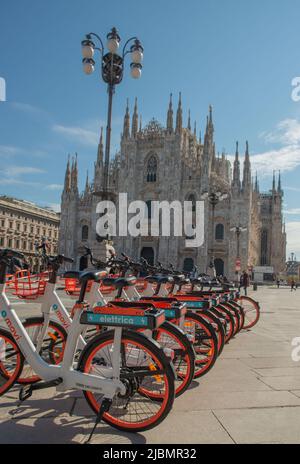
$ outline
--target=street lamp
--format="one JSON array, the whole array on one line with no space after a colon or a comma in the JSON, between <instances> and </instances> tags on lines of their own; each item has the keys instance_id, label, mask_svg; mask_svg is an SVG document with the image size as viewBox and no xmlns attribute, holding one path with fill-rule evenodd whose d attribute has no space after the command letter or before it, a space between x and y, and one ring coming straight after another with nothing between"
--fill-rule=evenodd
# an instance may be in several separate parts
<instances>
[{"instance_id":1,"label":"street lamp","mask_svg":"<svg viewBox=\"0 0 300 464\"><path fill-rule=\"evenodd\" d=\"M239 226L237 226L230 229L230 231L234 232L236 235L237 242L236 265L236 269L237 267L237 263L240 258L240 237L242 232L246 232L247 230L247 228ZM237 268L235 272L236 274L236 281L237 287L239 284L239 272Z\"/></svg>"},{"instance_id":2,"label":"street lamp","mask_svg":"<svg viewBox=\"0 0 300 464\"><path fill-rule=\"evenodd\" d=\"M105 158L104 169L104 175L103 179L104 187L102 194L104 198L108 196L109 169L111 130L112 108L112 102L115 86L121 82L123 78L125 56L130 53L132 61L130 65L131 72L131 76L137 80L141 75L143 56L143 47L137 37L131 37L126 41L121 53L118 54L121 39L116 28L114 26L107 35L107 47L108 51L106 54L103 42L99 35L92 32L86 35L86 38L81 42L82 50L82 60L84 72L89 75L93 73L95 69L95 64L94 55L96 50L100 52L101 60L101 73L103 81L107 83L108 99L108 109L106 133ZM95 46L95 41L99 42L99 46ZM128 46L132 41L132 46Z\"/></svg>"},{"instance_id":3,"label":"street lamp","mask_svg":"<svg viewBox=\"0 0 300 464\"><path fill-rule=\"evenodd\" d=\"M211 238L211 256L210 267L213 271L213 274L215 278L216 276L215 264L214 247L214 231L215 213L215 209L219 202L224 200L228 198L228 194L217 191L218 192L204 192L201 196L202 199L208 199L208 201L212 208Z\"/></svg>"}]
</instances>

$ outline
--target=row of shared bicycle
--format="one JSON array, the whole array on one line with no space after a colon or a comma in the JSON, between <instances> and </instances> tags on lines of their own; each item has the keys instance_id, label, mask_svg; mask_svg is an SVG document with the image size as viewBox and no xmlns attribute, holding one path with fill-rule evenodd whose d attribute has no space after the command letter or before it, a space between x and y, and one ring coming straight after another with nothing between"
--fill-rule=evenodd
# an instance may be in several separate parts
<instances>
[{"instance_id":1,"label":"row of shared bicycle","mask_svg":"<svg viewBox=\"0 0 300 464\"><path fill-rule=\"evenodd\" d=\"M242 296L232 285L201 275L196 277L159 263L155 266L142 259L138 262L123 254L119 259L113 255L105 263L95 259L87 247L86 253L90 260L92 270L66 272L61 276L60 269L74 261L64 256L46 256L48 271L41 276L31 276L28 272L7 280L7 268L14 257L22 258L21 253L8 249L0 250L0 395L4 394L15 384L20 385L19 398L21 402L31 397L35 391L55 386L58 391L82 390L89 405L95 413L95 424L87 441L91 439L97 425L102 420L114 427L129 432L145 431L161 423L171 411L175 397L184 394L193 380L204 376L212 369L227 343L241 331L252 328L259 320L260 312L259 304L250 297ZM41 315L21 320L13 303L16 297L29 302L33 300L41 305ZM58 293L58 287L62 287L68 297L75 300L72 308L67 308Z\"/></svg>"}]
</instances>

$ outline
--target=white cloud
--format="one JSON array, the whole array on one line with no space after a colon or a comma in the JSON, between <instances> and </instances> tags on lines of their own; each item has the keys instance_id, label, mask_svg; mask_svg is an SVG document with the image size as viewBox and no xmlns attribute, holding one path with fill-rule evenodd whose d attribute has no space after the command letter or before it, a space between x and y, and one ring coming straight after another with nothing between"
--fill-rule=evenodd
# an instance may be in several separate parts
<instances>
[{"instance_id":1,"label":"white cloud","mask_svg":"<svg viewBox=\"0 0 300 464\"><path fill-rule=\"evenodd\" d=\"M48 207L58 213L61 211L61 205L58 203L48 203L44 205L47 207Z\"/></svg>"},{"instance_id":2,"label":"white cloud","mask_svg":"<svg viewBox=\"0 0 300 464\"><path fill-rule=\"evenodd\" d=\"M286 145L299 144L300 140L300 122L295 119L286 119L279 122L276 127L274 131L270 132L265 132L261 134L261 137L265 139L266 142L276 143L280 143Z\"/></svg>"},{"instance_id":3,"label":"white cloud","mask_svg":"<svg viewBox=\"0 0 300 464\"><path fill-rule=\"evenodd\" d=\"M10 104L12 108L16 109L16 110L24 112L28 114L37 115L49 116L49 114L44 110L31 104L19 102L12 102L8 104Z\"/></svg>"},{"instance_id":4,"label":"white cloud","mask_svg":"<svg viewBox=\"0 0 300 464\"><path fill-rule=\"evenodd\" d=\"M43 173L47 172L42 169L34 167L28 166L9 166L2 170L2 172L5 176L15 178L13 177L18 177L25 174L36 174Z\"/></svg>"},{"instance_id":5,"label":"white cloud","mask_svg":"<svg viewBox=\"0 0 300 464\"><path fill-rule=\"evenodd\" d=\"M22 151L19 147L6 145L0 145L0 157L7 157L14 156L18 154L22 153Z\"/></svg>"},{"instance_id":6,"label":"white cloud","mask_svg":"<svg viewBox=\"0 0 300 464\"><path fill-rule=\"evenodd\" d=\"M261 133L260 137L264 139L267 144L274 143L281 145L277 148L273 148L261 153L251 154L251 163L253 171L257 171L260 178L271 176L274 170L279 170L282 172L289 172L300 166L300 121L293 119L285 119L278 123L274 131ZM229 160L234 161L234 157L232 155ZM293 186L289 189L293 190ZM297 188L295 191L300 191Z\"/></svg>"},{"instance_id":7,"label":"white cloud","mask_svg":"<svg viewBox=\"0 0 300 464\"><path fill-rule=\"evenodd\" d=\"M45 188L46 190L50 190L54 191L57 190L61 190L63 189L63 185L59 184L48 184L50 185L46 185Z\"/></svg>"},{"instance_id":8,"label":"white cloud","mask_svg":"<svg viewBox=\"0 0 300 464\"><path fill-rule=\"evenodd\" d=\"M300 215L300 208L289 208L291 209L284 210L283 213L289 215Z\"/></svg>"},{"instance_id":9,"label":"white cloud","mask_svg":"<svg viewBox=\"0 0 300 464\"><path fill-rule=\"evenodd\" d=\"M65 126L56 124L52 127L54 131L63 135L71 139L73 139L85 145L96 146L98 145L99 137L99 132L79 127L73 126Z\"/></svg>"},{"instance_id":10,"label":"white cloud","mask_svg":"<svg viewBox=\"0 0 300 464\"><path fill-rule=\"evenodd\" d=\"M290 254L291 252L295 252L299 257L300 253L300 221L296 221L294 222L287 222L286 224L287 240L287 254Z\"/></svg>"}]
</instances>

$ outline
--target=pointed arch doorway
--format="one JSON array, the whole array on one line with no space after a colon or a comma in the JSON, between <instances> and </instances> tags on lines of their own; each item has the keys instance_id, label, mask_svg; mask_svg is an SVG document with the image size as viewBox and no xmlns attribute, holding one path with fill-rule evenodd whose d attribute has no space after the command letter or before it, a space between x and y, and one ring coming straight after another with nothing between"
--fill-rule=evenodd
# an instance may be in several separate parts
<instances>
[{"instance_id":1,"label":"pointed arch doorway","mask_svg":"<svg viewBox=\"0 0 300 464\"><path fill-rule=\"evenodd\" d=\"M143 258L147 260L147 261L150 265L154 265L154 251L152 247L143 247L140 254L141 258Z\"/></svg>"}]
</instances>

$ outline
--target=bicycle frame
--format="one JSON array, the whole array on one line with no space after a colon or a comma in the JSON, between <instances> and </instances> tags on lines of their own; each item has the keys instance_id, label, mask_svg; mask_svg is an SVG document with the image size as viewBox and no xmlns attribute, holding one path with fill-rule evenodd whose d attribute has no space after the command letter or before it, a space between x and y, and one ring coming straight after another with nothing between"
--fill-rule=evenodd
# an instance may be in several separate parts
<instances>
[{"instance_id":1,"label":"bicycle frame","mask_svg":"<svg viewBox=\"0 0 300 464\"><path fill-rule=\"evenodd\" d=\"M14 337L24 357L40 378L49 381L61 378L62 382L56 387L58 391L65 391L69 389L73 389L88 390L102 394L107 398L111 399L118 393L125 394L125 387L120 380L120 367L119 363L121 346L122 328L115 328L114 335L114 351L113 355L112 368L103 368L102 372L109 377L106 378L84 373L74 370L74 358L77 348L79 336L84 332L85 326L80 323L80 318L83 310L77 310L69 328L62 364L58 365L47 364L39 354L37 349L32 342L16 312L12 307L5 293L5 284L0 284L0 304L1 310L0 314L8 329ZM65 308L53 288L54 284L49 284L46 295L52 294L57 302L60 303L60 308ZM44 314L49 314L48 295L43 304ZM46 329L47 331L47 324L45 324Z\"/></svg>"}]
</instances>

